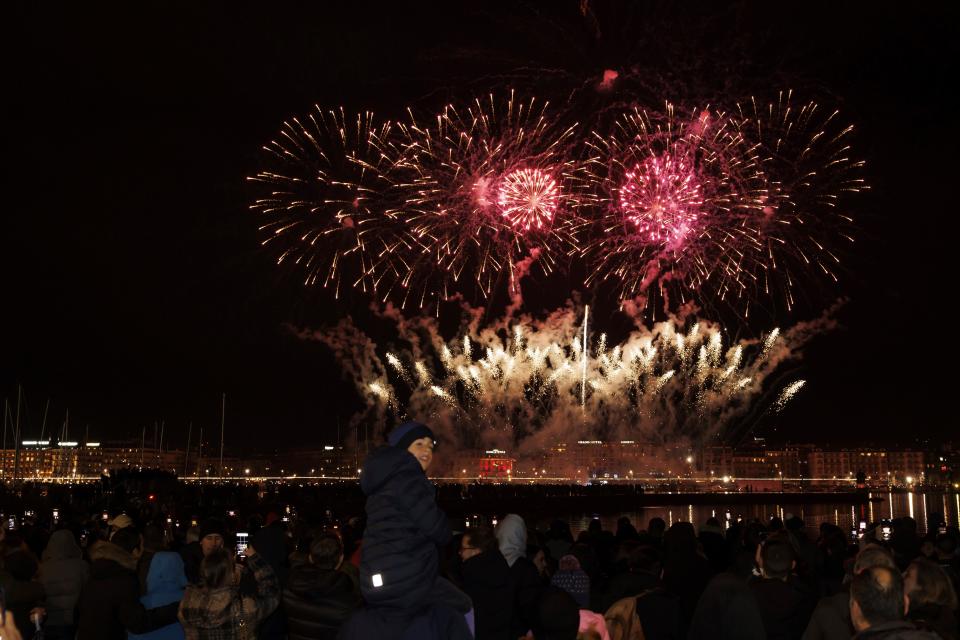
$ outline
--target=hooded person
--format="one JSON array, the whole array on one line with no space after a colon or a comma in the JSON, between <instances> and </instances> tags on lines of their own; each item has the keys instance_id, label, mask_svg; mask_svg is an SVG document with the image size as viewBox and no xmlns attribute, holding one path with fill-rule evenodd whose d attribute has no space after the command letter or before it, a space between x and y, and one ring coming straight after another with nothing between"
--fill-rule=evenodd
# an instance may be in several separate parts
<instances>
[{"instance_id":1,"label":"hooded person","mask_svg":"<svg viewBox=\"0 0 960 640\"><path fill-rule=\"evenodd\" d=\"M418 422L405 422L389 433L387 445L374 450L365 461L360 475L360 486L367 498L365 507L367 519L360 564L360 591L367 606L355 613L347 626L354 637L400 637L408 623L434 605L446 605L463 614L470 612L471 604L468 597L438 575L439 561L438 547L450 543L451 535L448 519L435 501L435 488L425 473L432 461L435 439L429 427Z\"/></svg>"},{"instance_id":2,"label":"hooded person","mask_svg":"<svg viewBox=\"0 0 960 640\"><path fill-rule=\"evenodd\" d=\"M511 628L512 637L519 637L537 625L537 604L545 586L535 565L526 557L527 537L526 523L518 514L508 514L497 526L495 533L500 551L509 565L515 591L514 612Z\"/></svg>"},{"instance_id":3,"label":"hooded person","mask_svg":"<svg viewBox=\"0 0 960 640\"><path fill-rule=\"evenodd\" d=\"M115 533L110 541L98 541L87 550L91 561L91 579L84 585L78 602L79 618L77 628L77 640L109 639L126 640L127 632L142 633L166 626L176 621L177 609L176 603L148 609L139 601L140 589L136 571L140 537L134 527L125 527Z\"/></svg>"},{"instance_id":4,"label":"hooded person","mask_svg":"<svg viewBox=\"0 0 960 640\"><path fill-rule=\"evenodd\" d=\"M73 636L76 622L74 613L83 586L90 578L90 567L82 558L82 552L71 530L61 529L52 534L42 555L40 579L46 594L46 610L45 631L48 638Z\"/></svg>"},{"instance_id":5,"label":"hooded person","mask_svg":"<svg viewBox=\"0 0 960 640\"><path fill-rule=\"evenodd\" d=\"M498 548L497 541L491 528L487 526L480 526L467 530L462 537L460 550L462 585L464 590L473 601L475 613L477 640L515 640L515 636L510 635L514 601L514 592L510 568Z\"/></svg>"},{"instance_id":6,"label":"hooded person","mask_svg":"<svg viewBox=\"0 0 960 640\"><path fill-rule=\"evenodd\" d=\"M166 551L160 551L153 554L146 577L146 592L140 599L145 608L153 608L178 603L182 600L185 588L188 583L184 570L184 562L178 553ZM145 634L128 634L128 640L183 640L185 636L183 628L179 622L175 621L169 625Z\"/></svg>"}]
</instances>

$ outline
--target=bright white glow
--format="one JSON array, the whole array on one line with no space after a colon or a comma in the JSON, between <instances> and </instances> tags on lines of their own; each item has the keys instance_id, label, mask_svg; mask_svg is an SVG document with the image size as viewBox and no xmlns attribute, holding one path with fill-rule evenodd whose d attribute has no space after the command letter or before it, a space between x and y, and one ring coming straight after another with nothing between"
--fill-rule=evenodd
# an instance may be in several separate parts
<instances>
[{"instance_id":1,"label":"bright white glow","mask_svg":"<svg viewBox=\"0 0 960 640\"><path fill-rule=\"evenodd\" d=\"M382 574L372 574L372 582L374 587L382 587L383 583Z\"/></svg>"}]
</instances>

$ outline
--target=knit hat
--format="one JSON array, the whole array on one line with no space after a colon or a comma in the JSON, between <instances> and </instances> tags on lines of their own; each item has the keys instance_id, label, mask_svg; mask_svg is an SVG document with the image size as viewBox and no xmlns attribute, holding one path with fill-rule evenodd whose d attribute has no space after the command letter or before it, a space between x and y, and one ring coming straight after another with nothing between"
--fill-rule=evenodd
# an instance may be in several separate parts
<instances>
[{"instance_id":1,"label":"knit hat","mask_svg":"<svg viewBox=\"0 0 960 640\"><path fill-rule=\"evenodd\" d=\"M430 428L423 423L412 421L401 424L388 434L388 442L390 446L399 448L406 449L415 441L422 438L427 438L434 439L434 435Z\"/></svg>"},{"instance_id":2,"label":"knit hat","mask_svg":"<svg viewBox=\"0 0 960 640\"><path fill-rule=\"evenodd\" d=\"M588 576L581 568L578 559L572 555L566 555L559 560L559 569L550 581L552 586L562 589L571 595L580 608L589 608L590 580Z\"/></svg>"},{"instance_id":3,"label":"knit hat","mask_svg":"<svg viewBox=\"0 0 960 640\"><path fill-rule=\"evenodd\" d=\"M200 531L200 539L202 539L209 535L219 535L223 538L226 538L226 529L224 524L221 520L214 518L208 518L201 524Z\"/></svg>"}]
</instances>

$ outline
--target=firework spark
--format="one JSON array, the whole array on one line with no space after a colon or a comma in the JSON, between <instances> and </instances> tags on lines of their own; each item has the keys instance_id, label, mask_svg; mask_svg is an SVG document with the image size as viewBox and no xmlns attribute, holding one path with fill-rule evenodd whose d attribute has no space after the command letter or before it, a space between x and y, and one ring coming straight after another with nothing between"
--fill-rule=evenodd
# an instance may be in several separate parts
<instances>
[{"instance_id":1,"label":"firework spark","mask_svg":"<svg viewBox=\"0 0 960 640\"><path fill-rule=\"evenodd\" d=\"M662 114L636 109L616 121L611 135L594 134L589 141L591 176L603 206L596 229L583 252L592 268L585 284L611 283L621 300L641 299L651 306L658 300L667 311L692 299L704 305L724 303L748 317L751 303L765 297L793 308L798 277L816 272L835 280L839 258L831 247L851 240L851 219L842 206L844 196L866 188L857 173L864 163L852 160L848 140L852 127L840 128L836 112L819 119L815 102L793 109L789 92L763 109L753 100L732 110L696 109L681 115L668 103Z\"/></svg>"},{"instance_id":2,"label":"firework spark","mask_svg":"<svg viewBox=\"0 0 960 640\"><path fill-rule=\"evenodd\" d=\"M748 220L760 215L768 185L757 151L749 146L734 120L720 111L696 109L689 115L678 114L669 103L662 114L636 109L616 120L612 133L606 136L595 133L587 143L592 151L590 166L600 201L604 202L593 237L582 252L592 267L586 283L611 283L621 300L645 297L649 305L659 298L667 309L687 301L735 291L737 296L746 296L748 287L742 272L743 247L755 242Z\"/></svg>"},{"instance_id":3,"label":"firework spark","mask_svg":"<svg viewBox=\"0 0 960 640\"><path fill-rule=\"evenodd\" d=\"M771 301L792 309L800 282L816 277L838 280L843 246L853 241L847 197L866 188L850 144L853 127L843 126L838 115L811 102L794 107L789 91L766 105L752 99L725 110L717 107L679 111L668 102L661 112L636 108L617 119L609 132L591 134L585 142L587 160L577 161L576 123L565 127L541 100L489 96L465 105L450 104L430 119L410 113L407 121L378 123L370 112L349 119L342 110L316 112L285 122L277 138L264 147L267 167L249 179L266 189L252 206L262 220L263 244L277 248L278 263L294 262L304 270L304 283L331 286L338 296L344 283L402 307L429 308L459 295L478 294L488 300L501 281L516 295L519 280L531 273L549 274L579 258L586 265L585 287L609 287L621 302L669 312L692 300L707 308L723 304L747 318L751 305Z\"/></svg>"},{"instance_id":4,"label":"firework spark","mask_svg":"<svg viewBox=\"0 0 960 640\"><path fill-rule=\"evenodd\" d=\"M521 228L527 232L532 229L541 230L549 226L555 215L560 199L556 181L540 169L518 169L504 177L501 184L498 201L502 214L514 228Z\"/></svg>"},{"instance_id":5,"label":"firework spark","mask_svg":"<svg viewBox=\"0 0 960 640\"><path fill-rule=\"evenodd\" d=\"M343 282L373 292L372 281L366 276L376 271L378 247L391 235L392 222L383 213L383 193L389 187L390 157L397 155L389 146L391 124L377 122L372 113L358 114L355 119L348 118L343 109L326 111L317 108L306 116L284 122L279 135L264 147L264 169L247 179L266 191L251 206L261 219L260 231L264 235L263 246L278 247L277 263L293 262L303 268L305 285L331 286L339 297Z\"/></svg>"},{"instance_id":6,"label":"firework spark","mask_svg":"<svg viewBox=\"0 0 960 640\"><path fill-rule=\"evenodd\" d=\"M406 398L401 411L412 418L425 420L443 430L460 445L522 448L527 440L540 446L552 446L549 440L563 441L576 431L578 438L634 438L663 443L682 437L700 441L712 436L742 436L745 416L756 413L764 398L779 391L776 401L760 411L781 411L804 383L796 381L782 389L765 389L764 381L789 355L778 330L762 341L746 341L725 346L720 326L700 321L684 331L673 320L635 331L626 341L608 350L605 335L584 349L587 316L570 309L554 313L547 321L486 328L446 343L426 318L417 325L431 335L430 339L412 341L421 346L408 355L386 354L389 367L396 375L378 374L377 379L357 382L364 388L377 390L369 399L379 406L397 405L396 398ZM401 360L412 362L419 375L411 376Z\"/></svg>"},{"instance_id":7,"label":"firework spark","mask_svg":"<svg viewBox=\"0 0 960 640\"><path fill-rule=\"evenodd\" d=\"M448 105L428 126L410 112L409 122L398 123L396 204L387 213L402 222L406 231L385 248L383 267L376 277L382 299L396 299L404 308L409 302L423 308L472 288L489 298L500 276L507 275L512 283L516 263L532 257L543 273L553 272L559 258L579 250L576 229L585 193L579 165L569 158L568 149L573 143L573 127L562 128L549 113L549 105L532 98L521 102L512 92L505 101L492 95L465 106Z\"/></svg>"}]
</instances>

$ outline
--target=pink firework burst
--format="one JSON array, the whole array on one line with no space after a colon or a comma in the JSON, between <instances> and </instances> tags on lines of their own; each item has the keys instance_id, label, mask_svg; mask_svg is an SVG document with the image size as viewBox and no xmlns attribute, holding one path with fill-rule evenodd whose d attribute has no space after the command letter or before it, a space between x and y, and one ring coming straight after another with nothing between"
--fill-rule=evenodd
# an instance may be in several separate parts
<instances>
[{"instance_id":1,"label":"pink firework burst","mask_svg":"<svg viewBox=\"0 0 960 640\"><path fill-rule=\"evenodd\" d=\"M694 229L701 214L701 208L704 203L703 190L692 163L686 158L668 153L648 157L624 175L624 182L619 191L619 203L624 216L636 227L636 231L644 240L653 244L678 245Z\"/></svg>"},{"instance_id":2,"label":"pink firework burst","mask_svg":"<svg viewBox=\"0 0 960 640\"><path fill-rule=\"evenodd\" d=\"M533 229L542 230L551 224L561 200L560 191L556 181L547 173L538 169L518 169L504 177L500 187L498 201L502 216L507 219L514 228L526 231Z\"/></svg>"}]
</instances>

